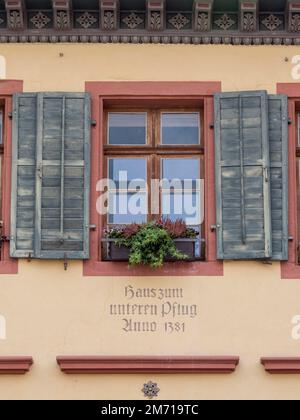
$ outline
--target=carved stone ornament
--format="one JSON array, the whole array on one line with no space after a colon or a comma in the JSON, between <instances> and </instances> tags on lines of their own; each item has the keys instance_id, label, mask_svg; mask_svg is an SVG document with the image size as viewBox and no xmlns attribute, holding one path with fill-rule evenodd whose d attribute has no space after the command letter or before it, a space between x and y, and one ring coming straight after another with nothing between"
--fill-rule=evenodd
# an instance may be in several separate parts
<instances>
[{"instance_id":1,"label":"carved stone ornament","mask_svg":"<svg viewBox=\"0 0 300 420\"><path fill-rule=\"evenodd\" d=\"M155 397L158 397L160 390L158 387L157 383L155 383L151 381L148 381L150 382L144 384L142 391L143 392L145 397L151 399Z\"/></svg>"}]
</instances>

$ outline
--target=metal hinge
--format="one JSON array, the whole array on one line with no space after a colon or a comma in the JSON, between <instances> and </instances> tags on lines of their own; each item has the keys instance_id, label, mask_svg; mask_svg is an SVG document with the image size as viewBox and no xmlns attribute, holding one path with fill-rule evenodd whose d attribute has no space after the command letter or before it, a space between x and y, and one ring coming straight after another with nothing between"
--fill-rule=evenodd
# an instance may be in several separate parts
<instances>
[{"instance_id":1,"label":"metal hinge","mask_svg":"<svg viewBox=\"0 0 300 420\"><path fill-rule=\"evenodd\" d=\"M96 127L97 125L97 121L95 120L91 120L91 125L92 127Z\"/></svg>"},{"instance_id":2,"label":"metal hinge","mask_svg":"<svg viewBox=\"0 0 300 420\"><path fill-rule=\"evenodd\" d=\"M218 224L216 225L211 225L210 230L211 228L211 232L216 232L218 228L219 230L221 227L222 226Z\"/></svg>"}]
</instances>

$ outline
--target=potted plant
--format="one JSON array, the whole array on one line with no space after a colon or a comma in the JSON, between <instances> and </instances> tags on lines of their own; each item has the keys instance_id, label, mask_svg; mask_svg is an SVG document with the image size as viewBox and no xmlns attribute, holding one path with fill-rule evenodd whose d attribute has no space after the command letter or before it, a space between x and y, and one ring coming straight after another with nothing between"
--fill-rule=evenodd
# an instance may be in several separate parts
<instances>
[{"instance_id":1,"label":"potted plant","mask_svg":"<svg viewBox=\"0 0 300 420\"><path fill-rule=\"evenodd\" d=\"M105 230L105 237L104 241L107 246L107 256L109 260L120 261L129 261L129 266L144 265L148 265L153 268L161 267L165 261L192 260L195 258L195 246L198 233L195 229L189 228L183 220L177 220L174 222L169 219L161 219L161 220L139 225L133 224L123 227L113 228Z\"/></svg>"}]
</instances>

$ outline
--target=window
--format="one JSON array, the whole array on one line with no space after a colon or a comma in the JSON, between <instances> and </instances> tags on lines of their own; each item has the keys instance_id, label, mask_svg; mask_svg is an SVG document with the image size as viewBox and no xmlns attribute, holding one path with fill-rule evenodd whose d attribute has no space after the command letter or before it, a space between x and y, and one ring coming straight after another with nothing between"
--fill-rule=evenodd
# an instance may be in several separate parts
<instances>
[{"instance_id":1,"label":"window","mask_svg":"<svg viewBox=\"0 0 300 420\"><path fill-rule=\"evenodd\" d=\"M203 258L203 249L201 245L204 240L201 209L203 205L201 194L201 180L204 175L204 154L202 128L203 113L201 109L178 109L126 109L126 112L118 109L107 109L105 113L105 129L104 138L105 172L109 181L108 192L108 214L104 216L103 224L109 226L124 225L134 223L143 223L161 218L182 219L190 226L199 231L199 237L196 248L196 258Z\"/></svg>"},{"instance_id":2,"label":"window","mask_svg":"<svg viewBox=\"0 0 300 420\"><path fill-rule=\"evenodd\" d=\"M90 221L91 225L90 238L90 260L84 261L83 272L85 276L168 276L223 276L223 262L216 259L216 233L210 228L216 224L215 180L214 157L214 132L212 125L214 118L213 95L221 90L221 82L96 82L86 82L86 91L92 96L92 116L94 120L91 143L91 180ZM164 267L155 271L148 267L139 267L128 269L128 262L108 261L103 251L103 231L108 225L108 215L100 215L98 204L102 196L98 188L99 181L107 179L110 159L144 159L147 163L147 206L151 202L148 191L148 183L162 173L164 159L198 159L200 174L204 184L204 220L201 231L201 244L205 245L202 250L203 259L187 263L166 263ZM134 123L131 118L131 127L144 127L135 138L136 145L109 144L113 142L118 142L108 130L109 113L114 114L112 120L115 126L121 126L119 114L123 117L127 114L135 114ZM195 134L189 134L190 142L195 144L181 144L181 134L174 144L163 144L162 127L165 127L164 140L174 125L171 118L162 118L164 114L196 114L199 123L195 130L195 115L185 122L185 132L190 127L189 132L200 132L195 141ZM160 217L161 207L160 192L152 201L159 204L158 214L154 217ZM123 185L113 184L110 193L121 192ZM142 118L135 115L146 115L146 122L142 124ZM141 194L143 187L142 182L139 188ZM139 204L142 209L143 203L140 199ZM141 179L144 172L140 169ZM152 217L147 214L147 219Z\"/></svg>"},{"instance_id":3,"label":"window","mask_svg":"<svg viewBox=\"0 0 300 420\"><path fill-rule=\"evenodd\" d=\"M298 242L299 242L300 236L300 112L298 112L297 115L297 133L296 152L297 172L297 232ZM299 244L298 245L298 262L300 265L300 253Z\"/></svg>"}]
</instances>

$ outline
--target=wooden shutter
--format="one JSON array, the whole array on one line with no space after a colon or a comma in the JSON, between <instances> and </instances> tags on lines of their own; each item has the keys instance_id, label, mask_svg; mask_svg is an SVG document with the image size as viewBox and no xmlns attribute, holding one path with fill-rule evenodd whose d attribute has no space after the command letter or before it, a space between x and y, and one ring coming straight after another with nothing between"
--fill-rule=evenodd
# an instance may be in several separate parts
<instances>
[{"instance_id":1,"label":"wooden shutter","mask_svg":"<svg viewBox=\"0 0 300 420\"><path fill-rule=\"evenodd\" d=\"M10 248L12 257L24 257L33 256L35 252L35 245L34 241L35 231L36 205L36 148L37 144L36 140L37 128L37 94L14 95L13 125L12 148L13 152L12 161L12 192L11 213L12 215Z\"/></svg>"},{"instance_id":2,"label":"wooden shutter","mask_svg":"<svg viewBox=\"0 0 300 420\"><path fill-rule=\"evenodd\" d=\"M215 95L215 145L216 167L216 194L217 216L217 254L219 259L260 259L269 258L272 254L270 219L269 149L268 144L268 122L267 113L268 97L266 92L242 92L240 93L227 93Z\"/></svg>"},{"instance_id":3,"label":"wooden shutter","mask_svg":"<svg viewBox=\"0 0 300 420\"><path fill-rule=\"evenodd\" d=\"M14 150L13 169L12 226L11 256L16 257L27 257L47 259L85 259L89 257L89 196L90 144L90 100L88 95L84 94L62 93L41 93L30 95L17 94L14 99L14 130L13 134ZM23 177L25 164L28 175L28 179ZM27 153L29 156L25 162L23 153Z\"/></svg>"},{"instance_id":4,"label":"wooden shutter","mask_svg":"<svg viewBox=\"0 0 300 420\"><path fill-rule=\"evenodd\" d=\"M287 97L284 95L269 95L269 138L270 158L271 200L272 243L272 260L288 260L288 112Z\"/></svg>"}]
</instances>

